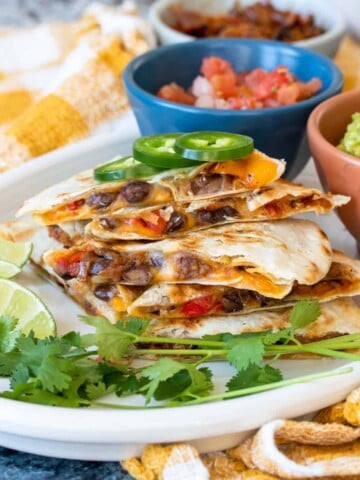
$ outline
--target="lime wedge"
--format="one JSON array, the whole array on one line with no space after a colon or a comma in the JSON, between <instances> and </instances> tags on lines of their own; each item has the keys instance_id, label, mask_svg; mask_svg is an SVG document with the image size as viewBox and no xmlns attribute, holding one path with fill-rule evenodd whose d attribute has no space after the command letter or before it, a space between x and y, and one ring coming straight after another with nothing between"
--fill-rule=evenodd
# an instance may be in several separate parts
<instances>
[{"instance_id":1,"label":"lime wedge","mask_svg":"<svg viewBox=\"0 0 360 480\"><path fill-rule=\"evenodd\" d=\"M21 272L21 268L14 264L6 261L0 260L0 278L11 278Z\"/></svg>"},{"instance_id":2,"label":"lime wedge","mask_svg":"<svg viewBox=\"0 0 360 480\"><path fill-rule=\"evenodd\" d=\"M0 259L7 262L12 263L20 267L24 266L28 260L31 254L32 250L32 244L29 242L20 243L22 242L14 242L6 240L0 239Z\"/></svg>"},{"instance_id":3,"label":"lime wedge","mask_svg":"<svg viewBox=\"0 0 360 480\"><path fill-rule=\"evenodd\" d=\"M54 318L46 306L42 301L35 293L11 280L0 278L0 315L8 315L18 320L17 328L26 335L32 330L37 338L43 338L56 335L56 324Z\"/></svg>"}]
</instances>

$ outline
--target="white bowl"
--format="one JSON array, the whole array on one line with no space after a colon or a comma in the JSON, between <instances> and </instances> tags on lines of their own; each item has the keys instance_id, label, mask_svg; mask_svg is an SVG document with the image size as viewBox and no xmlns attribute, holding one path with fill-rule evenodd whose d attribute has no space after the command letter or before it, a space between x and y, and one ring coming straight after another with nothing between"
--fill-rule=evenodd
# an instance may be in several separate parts
<instances>
[{"instance_id":1,"label":"white bowl","mask_svg":"<svg viewBox=\"0 0 360 480\"><path fill-rule=\"evenodd\" d=\"M334 56L338 48L340 42L345 32L346 24L343 14L336 6L326 2L326 9L323 1L305 0L272 0L272 3L276 8L292 10L301 14L313 14L316 24L324 28L326 32L313 38L295 42L294 45L312 50L330 57ZM179 32L169 26L165 21L169 21L168 6L179 3L182 7L210 14L223 13L230 10L235 4L239 4L245 7L257 2L259 0L242 0L240 3L235 0L192 0L158 0L150 7L149 17L160 40L164 44L169 44L187 41L194 40L194 37Z\"/></svg>"},{"instance_id":2,"label":"white bowl","mask_svg":"<svg viewBox=\"0 0 360 480\"><path fill-rule=\"evenodd\" d=\"M343 14L347 23L347 28L348 32L352 35L360 42L360 17L359 0L331 0L331 3L340 10Z\"/></svg>"}]
</instances>

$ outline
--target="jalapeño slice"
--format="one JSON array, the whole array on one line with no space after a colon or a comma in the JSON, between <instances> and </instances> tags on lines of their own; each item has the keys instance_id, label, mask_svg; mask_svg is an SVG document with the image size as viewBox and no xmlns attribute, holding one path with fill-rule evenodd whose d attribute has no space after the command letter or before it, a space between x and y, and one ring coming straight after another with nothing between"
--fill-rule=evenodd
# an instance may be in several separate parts
<instances>
[{"instance_id":1,"label":"jalape\u00f1o slice","mask_svg":"<svg viewBox=\"0 0 360 480\"><path fill-rule=\"evenodd\" d=\"M214 162L230 160L235 160L248 155L254 150L254 143L252 138L248 136L237 134L224 132L210 131L200 131L181 135L176 139L175 146L175 151L180 155L188 159L203 162Z\"/></svg>"},{"instance_id":2,"label":"jalape\u00f1o slice","mask_svg":"<svg viewBox=\"0 0 360 480\"><path fill-rule=\"evenodd\" d=\"M136 160L152 167L167 169L190 167L198 165L198 162L184 158L174 151L174 146L177 138L181 136L181 133L169 133L142 137L136 140L133 145L133 156Z\"/></svg>"},{"instance_id":3,"label":"jalape\u00f1o slice","mask_svg":"<svg viewBox=\"0 0 360 480\"><path fill-rule=\"evenodd\" d=\"M94 176L95 180L102 182L116 181L118 180L152 176L159 173L163 170L148 166L136 161L132 156L128 156L126 157L122 157L100 166L94 169Z\"/></svg>"}]
</instances>

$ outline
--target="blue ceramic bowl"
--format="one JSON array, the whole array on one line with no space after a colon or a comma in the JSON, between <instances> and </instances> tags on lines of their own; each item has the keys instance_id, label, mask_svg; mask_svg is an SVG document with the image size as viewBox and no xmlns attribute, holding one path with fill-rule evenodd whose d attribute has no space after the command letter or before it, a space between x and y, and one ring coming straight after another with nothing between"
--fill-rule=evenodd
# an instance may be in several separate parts
<instances>
[{"instance_id":1,"label":"blue ceramic bowl","mask_svg":"<svg viewBox=\"0 0 360 480\"><path fill-rule=\"evenodd\" d=\"M305 137L306 123L310 113L319 103L339 92L343 83L341 73L332 61L322 55L279 42L244 39L206 39L193 42L175 44L158 48L140 56L130 62L124 73L125 87L141 132L146 135L168 132L186 132L198 130L213 130L240 133L253 137L256 147L271 156L287 160L286 177L292 179L299 173L306 163L308 156L301 147ZM314 77L320 78L323 85L321 91L311 98L289 106L252 110L220 110L188 106L157 98L156 93L160 87L171 82L175 82L187 89L199 73L202 59L208 56L218 56L231 62L236 71L250 70L259 67L269 70L283 64L302 81L307 81Z\"/></svg>"}]
</instances>

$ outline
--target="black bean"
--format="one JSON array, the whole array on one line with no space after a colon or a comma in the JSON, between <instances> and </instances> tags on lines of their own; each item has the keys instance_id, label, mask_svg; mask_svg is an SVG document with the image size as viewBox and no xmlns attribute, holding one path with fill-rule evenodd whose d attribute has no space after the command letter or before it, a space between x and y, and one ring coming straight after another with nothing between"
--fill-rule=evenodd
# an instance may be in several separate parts
<instances>
[{"instance_id":1,"label":"black bean","mask_svg":"<svg viewBox=\"0 0 360 480\"><path fill-rule=\"evenodd\" d=\"M137 266L131 267L122 274L122 279L123 281L133 285L148 285L151 281L152 275L149 269L146 265L139 265Z\"/></svg>"},{"instance_id":2,"label":"black bean","mask_svg":"<svg viewBox=\"0 0 360 480\"><path fill-rule=\"evenodd\" d=\"M48 231L49 237L54 239L66 247L70 247L72 244L71 238L69 234L62 229L59 225L50 225L47 227Z\"/></svg>"},{"instance_id":3,"label":"black bean","mask_svg":"<svg viewBox=\"0 0 360 480\"><path fill-rule=\"evenodd\" d=\"M94 295L98 298L105 301L108 301L112 298L117 294L117 290L115 286L113 285L106 284L104 285L100 285L96 287L94 291Z\"/></svg>"},{"instance_id":4,"label":"black bean","mask_svg":"<svg viewBox=\"0 0 360 480\"><path fill-rule=\"evenodd\" d=\"M113 230L114 229L118 226L118 223L114 218L110 217L101 217L99 221L100 225L105 229Z\"/></svg>"},{"instance_id":5,"label":"black bean","mask_svg":"<svg viewBox=\"0 0 360 480\"><path fill-rule=\"evenodd\" d=\"M90 275L97 275L107 268L111 265L111 261L108 259L103 258L99 257L98 259L93 261L90 266L89 271Z\"/></svg>"},{"instance_id":6,"label":"black bean","mask_svg":"<svg viewBox=\"0 0 360 480\"><path fill-rule=\"evenodd\" d=\"M185 216L179 212L173 212L170 217L169 221L167 223L166 232L170 233L180 229L180 228L184 226L185 222Z\"/></svg>"},{"instance_id":7,"label":"black bean","mask_svg":"<svg viewBox=\"0 0 360 480\"><path fill-rule=\"evenodd\" d=\"M209 272L210 267L204 263L197 257L186 252L180 252L175 254L174 261L182 279L188 279L197 278L202 276Z\"/></svg>"},{"instance_id":8,"label":"black bean","mask_svg":"<svg viewBox=\"0 0 360 480\"><path fill-rule=\"evenodd\" d=\"M238 218L238 214L237 210L229 206L225 206L218 209L213 210L203 209L199 210L195 213L196 219L202 223L211 223L209 224L219 223L229 218Z\"/></svg>"},{"instance_id":9,"label":"black bean","mask_svg":"<svg viewBox=\"0 0 360 480\"><path fill-rule=\"evenodd\" d=\"M148 183L141 181L131 181L121 189L120 193L128 203L138 203L144 201L148 196L152 187Z\"/></svg>"},{"instance_id":10,"label":"black bean","mask_svg":"<svg viewBox=\"0 0 360 480\"><path fill-rule=\"evenodd\" d=\"M241 290L232 289L224 293L222 298L222 302L223 308L226 313L232 313L241 311L244 307L244 303L242 294Z\"/></svg>"},{"instance_id":11,"label":"black bean","mask_svg":"<svg viewBox=\"0 0 360 480\"><path fill-rule=\"evenodd\" d=\"M161 268L163 266L164 262L164 256L162 252L160 251L152 251L151 254L149 261L151 265L157 268Z\"/></svg>"},{"instance_id":12,"label":"black bean","mask_svg":"<svg viewBox=\"0 0 360 480\"><path fill-rule=\"evenodd\" d=\"M196 195L204 194L217 193L220 189L222 184L222 180L221 175L217 174L201 174L194 179L191 183L191 188L192 192Z\"/></svg>"},{"instance_id":13,"label":"black bean","mask_svg":"<svg viewBox=\"0 0 360 480\"><path fill-rule=\"evenodd\" d=\"M102 208L107 207L114 201L116 197L116 193L110 192L104 192L102 193L95 193L91 195L90 196L86 201L86 203L90 206L94 206L98 208Z\"/></svg>"}]
</instances>

